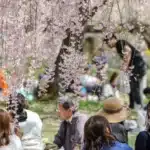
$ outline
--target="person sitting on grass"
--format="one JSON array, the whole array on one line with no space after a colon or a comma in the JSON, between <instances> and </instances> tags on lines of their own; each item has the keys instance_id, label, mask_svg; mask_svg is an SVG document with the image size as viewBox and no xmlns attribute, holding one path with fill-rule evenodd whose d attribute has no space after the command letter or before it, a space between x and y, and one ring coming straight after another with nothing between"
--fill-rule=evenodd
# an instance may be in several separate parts
<instances>
[{"instance_id":1,"label":"person sitting on grass","mask_svg":"<svg viewBox=\"0 0 150 150\"><path fill-rule=\"evenodd\" d=\"M62 121L59 129L58 132L55 137L54 142L54 143L59 149L63 147L66 150L75 150L79 145L79 147L82 146L83 142L83 133L84 125L87 119L87 116L84 114L79 113L77 107L78 109L76 102L77 100L73 98L75 97L65 96L63 96L59 98L58 110L58 114Z\"/></svg>"},{"instance_id":2,"label":"person sitting on grass","mask_svg":"<svg viewBox=\"0 0 150 150\"><path fill-rule=\"evenodd\" d=\"M108 121L105 117L97 115L95 116L93 116L90 118L88 120L85 124L84 131L84 146L83 150L132 150L126 143L122 143L118 142L114 136L113 135L111 129L111 127Z\"/></svg>"},{"instance_id":3,"label":"person sitting on grass","mask_svg":"<svg viewBox=\"0 0 150 150\"><path fill-rule=\"evenodd\" d=\"M114 72L111 76L109 81L102 86L102 94L105 99L111 97L116 96L118 99L120 96L119 92L117 88L117 83L118 73Z\"/></svg>"},{"instance_id":4,"label":"person sitting on grass","mask_svg":"<svg viewBox=\"0 0 150 150\"><path fill-rule=\"evenodd\" d=\"M10 114L6 111L2 109L0 109L0 150L23 150L23 149L20 138L14 133L13 133L12 129L13 125L11 123L11 118Z\"/></svg>"},{"instance_id":5,"label":"person sitting on grass","mask_svg":"<svg viewBox=\"0 0 150 150\"><path fill-rule=\"evenodd\" d=\"M27 101L26 101L24 96L23 95L19 93L16 97L17 105L17 117L19 124L19 126L22 132L22 136L21 140L22 144L24 150L43 150L44 148L44 146L42 142L42 122L38 114L32 111L26 109L27 107ZM10 108L8 109L12 109L14 108Z\"/></svg>"},{"instance_id":6,"label":"person sitting on grass","mask_svg":"<svg viewBox=\"0 0 150 150\"><path fill-rule=\"evenodd\" d=\"M99 113L98 111L98 115L103 116L108 120L112 129L112 133L116 139L120 142L124 143L128 143L128 131L132 130L138 127L135 121L133 120L127 120L130 114L130 111L128 107L123 104L123 101L115 97L112 97L105 100L104 100L103 104L103 108Z\"/></svg>"}]
</instances>

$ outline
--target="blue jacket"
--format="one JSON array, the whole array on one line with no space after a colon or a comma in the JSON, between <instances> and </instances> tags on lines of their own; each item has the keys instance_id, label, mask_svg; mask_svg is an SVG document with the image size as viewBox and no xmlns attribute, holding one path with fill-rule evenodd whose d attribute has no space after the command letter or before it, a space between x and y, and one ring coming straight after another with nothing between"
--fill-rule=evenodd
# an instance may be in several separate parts
<instances>
[{"instance_id":1,"label":"blue jacket","mask_svg":"<svg viewBox=\"0 0 150 150\"><path fill-rule=\"evenodd\" d=\"M127 144L118 142L119 141L115 141L113 145L111 147L109 146L105 146L101 149L104 150L132 150L132 148L130 148Z\"/></svg>"},{"instance_id":2,"label":"blue jacket","mask_svg":"<svg viewBox=\"0 0 150 150\"><path fill-rule=\"evenodd\" d=\"M128 144L117 142L119 141L115 141L113 145L111 146L105 146L107 145L103 146L103 148L99 150L134 150L127 145ZM86 150L85 148L84 150Z\"/></svg>"}]
</instances>

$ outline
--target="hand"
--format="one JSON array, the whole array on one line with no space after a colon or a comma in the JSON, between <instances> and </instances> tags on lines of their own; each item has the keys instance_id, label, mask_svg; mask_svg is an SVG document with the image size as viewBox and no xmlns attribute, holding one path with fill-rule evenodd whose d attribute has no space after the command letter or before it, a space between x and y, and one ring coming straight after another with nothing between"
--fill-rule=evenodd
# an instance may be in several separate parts
<instances>
[{"instance_id":1,"label":"hand","mask_svg":"<svg viewBox=\"0 0 150 150\"><path fill-rule=\"evenodd\" d=\"M15 134L21 139L23 135L23 131L22 133L19 127L16 127L15 130Z\"/></svg>"},{"instance_id":2,"label":"hand","mask_svg":"<svg viewBox=\"0 0 150 150\"><path fill-rule=\"evenodd\" d=\"M127 72L128 68L127 66L123 64L120 68L121 71Z\"/></svg>"}]
</instances>

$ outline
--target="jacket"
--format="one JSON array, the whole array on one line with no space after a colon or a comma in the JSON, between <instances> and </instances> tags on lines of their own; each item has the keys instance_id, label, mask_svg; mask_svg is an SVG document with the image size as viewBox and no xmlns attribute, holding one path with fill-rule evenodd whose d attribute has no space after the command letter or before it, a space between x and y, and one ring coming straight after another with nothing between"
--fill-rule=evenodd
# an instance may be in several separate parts
<instances>
[{"instance_id":1,"label":"jacket","mask_svg":"<svg viewBox=\"0 0 150 150\"><path fill-rule=\"evenodd\" d=\"M22 145L24 150L43 150L44 148L44 144L42 142L42 122L38 114L29 110L25 110L27 113L27 119L25 121L21 122L19 122L19 126L21 130L23 133L22 140L21 138Z\"/></svg>"},{"instance_id":2,"label":"jacket","mask_svg":"<svg viewBox=\"0 0 150 150\"><path fill-rule=\"evenodd\" d=\"M149 132L145 131L143 131L139 133L136 139L135 146L135 150L150 150L150 137Z\"/></svg>"},{"instance_id":3,"label":"jacket","mask_svg":"<svg viewBox=\"0 0 150 150\"><path fill-rule=\"evenodd\" d=\"M117 142L119 141L115 141L112 146L102 146L104 147L100 150L132 150L132 148L127 145L128 144Z\"/></svg>"},{"instance_id":4,"label":"jacket","mask_svg":"<svg viewBox=\"0 0 150 150\"><path fill-rule=\"evenodd\" d=\"M60 126L59 130L55 137L54 142L58 147L59 148L63 147L66 150L74 150L77 145L78 145L82 146L83 144L83 139L84 125L87 120L87 116L83 114L81 114L78 112L76 112L73 116L71 122L67 121L62 121L61 125Z\"/></svg>"},{"instance_id":5,"label":"jacket","mask_svg":"<svg viewBox=\"0 0 150 150\"><path fill-rule=\"evenodd\" d=\"M119 141L115 141L110 145L103 145L101 149L99 150L132 150L132 148L130 148L127 144L118 142ZM87 150L85 148L82 150Z\"/></svg>"},{"instance_id":6,"label":"jacket","mask_svg":"<svg viewBox=\"0 0 150 150\"><path fill-rule=\"evenodd\" d=\"M112 131L112 133L119 142L124 143L128 143L128 132L125 127L123 123L112 123L110 124Z\"/></svg>"}]
</instances>

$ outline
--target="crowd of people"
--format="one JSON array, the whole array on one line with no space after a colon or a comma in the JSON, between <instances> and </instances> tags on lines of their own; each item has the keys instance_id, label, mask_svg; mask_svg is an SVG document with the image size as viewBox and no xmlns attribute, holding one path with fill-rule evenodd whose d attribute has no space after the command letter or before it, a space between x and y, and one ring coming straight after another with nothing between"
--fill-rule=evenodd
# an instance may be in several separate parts
<instances>
[{"instance_id":1,"label":"crowd of people","mask_svg":"<svg viewBox=\"0 0 150 150\"><path fill-rule=\"evenodd\" d=\"M44 145L42 141L42 122L38 114L30 110L26 98L27 96L31 100L34 98L29 95L32 93L26 93L22 88L15 97L17 106L12 105L8 105L8 110L0 109L0 150L48 150L52 149L69 150L133 150L128 144L128 132L129 132L137 128L142 123L134 120L130 120L131 109L134 109L138 112L142 110L146 115L143 114L144 122L142 130L140 130L136 138L135 146L135 150L150 150L150 102L145 108L143 105L143 94L150 94L149 88L144 89L143 84L144 77L146 76L147 66L140 52L133 47L130 43L124 40L118 40L116 36L113 34L110 36L105 38L104 41L110 48L116 47L117 52L122 60L121 71L128 73L130 73L129 80L129 87L130 89L127 94L129 95L129 105L122 100L121 100L117 86L118 82L119 73L115 72L111 75L110 79L106 82L102 83L103 78L104 78L102 74L106 72L108 68L108 63L106 57L102 56L94 57L93 63L97 69L96 75L91 74L91 66L89 65L85 69L85 74L80 77L79 96L89 98L89 95L94 93L98 99L103 99L103 108L93 116L89 117L85 114L79 112L75 97L72 95L65 95L58 98L58 109L57 113L61 120L61 123L58 131L54 138L53 148L48 145ZM68 92L74 92L73 86L74 80L65 91ZM26 82L23 87L26 88Z\"/></svg>"},{"instance_id":2,"label":"crowd of people","mask_svg":"<svg viewBox=\"0 0 150 150\"><path fill-rule=\"evenodd\" d=\"M58 131L54 138L54 143L53 148L49 148L42 143L42 122L38 114L27 109L27 104L25 99L23 95L19 94L17 95L18 105L17 117L18 123L14 122L14 116L12 112L13 108L8 108L9 111L2 109L0 109L0 146L0 150L49 150L54 148L62 150L79 150L77 149L86 150L133 150L128 144L128 132L136 127L130 126L128 119L131 112L128 106L123 103L124 102L114 96L103 101L103 109L98 112L93 116L89 117L85 114L78 112L78 106L75 102L74 98L69 96L64 96L59 98L58 107L58 114L62 121ZM149 150L150 145L148 141L150 140L149 136L150 126L150 102L147 106L147 112L146 119L145 130L141 131L137 136L135 144L135 150Z\"/></svg>"}]
</instances>

